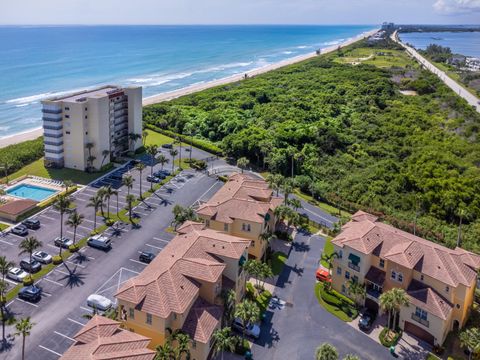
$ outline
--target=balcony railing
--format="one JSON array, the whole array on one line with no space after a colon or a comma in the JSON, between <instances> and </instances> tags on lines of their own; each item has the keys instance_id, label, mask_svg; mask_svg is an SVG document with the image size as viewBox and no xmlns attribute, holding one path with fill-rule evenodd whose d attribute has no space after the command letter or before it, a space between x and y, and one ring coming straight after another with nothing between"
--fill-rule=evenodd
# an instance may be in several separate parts
<instances>
[{"instance_id":1,"label":"balcony railing","mask_svg":"<svg viewBox=\"0 0 480 360\"><path fill-rule=\"evenodd\" d=\"M62 113L62 109L48 109L42 108L42 112L44 113L51 114L60 114Z\"/></svg>"},{"instance_id":2,"label":"balcony railing","mask_svg":"<svg viewBox=\"0 0 480 360\"><path fill-rule=\"evenodd\" d=\"M358 272L360 272L360 267L351 262L349 262L348 265L349 268L354 270Z\"/></svg>"},{"instance_id":3,"label":"balcony railing","mask_svg":"<svg viewBox=\"0 0 480 360\"><path fill-rule=\"evenodd\" d=\"M415 321L423 325L428 328L429 326L429 321L421 318L414 313L412 313L411 318Z\"/></svg>"},{"instance_id":4,"label":"balcony railing","mask_svg":"<svg viewBox=\"0 0 480 360\"><path fill-rule=\"evenodd\" d=\"M46 130L62 130L63 128L63 126L61 125L52 126L50 125L46 125L44 124L43 128Z\"/></svg>"},{"instance_id":5,"label":"balcony railing","mask_svg":"<svg viewBox=\"0 0 480 360\"><path fill-rule=\"evenodd\" d=\"M376 299L378 299L382 293L382 292L383 291L379 290L369 287L368 286L366 290L367 296L372 297Z\"/></svg>"}]
</instances>

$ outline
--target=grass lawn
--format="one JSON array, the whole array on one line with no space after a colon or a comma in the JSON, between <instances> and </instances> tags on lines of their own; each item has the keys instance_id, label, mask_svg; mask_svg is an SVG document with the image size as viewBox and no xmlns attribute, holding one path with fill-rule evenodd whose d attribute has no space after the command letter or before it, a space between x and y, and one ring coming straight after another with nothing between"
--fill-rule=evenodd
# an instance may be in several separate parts
<instances>
[{"instance_id":1,"label":"grass lawn","mask_svg":"<svg viewBox=\"0 0 480 360\"><path fill-rule=\"evenodd\" d=\"M281 272L285 264L287 259L287 255L282 252L274 252L276 253L272 254L271 261L271 265L272 271L274 275L279 275Z\"/></svg>"},{"instance_id":2,"label":"grass lawn","mask_svg":"<svg viewBox=\"0 0 480 360\"><path fill-rule=\"evenodd\" d=\"M353 320L358 314L358 312L349 300L349 302L341 299L347 299L340 295L337 295L335 291L327 293L324 288L323 283L317 283L314 288L315 294L318 300L320 305L327 311L341 320L345 322L349 322ZM325 301L324 297L332 298L332 301L330 302ZM335 302L337 305L332 304ZM350 313L344 312L346 311Z\"/></svg>"},{"instance_id":3,"label":"grass lawn","mask_svg":"<svg viewBox=\"0 0 480 360\"><path fill-rule=\"evenodd\" d=\"M332 243L331 242L333 238L332 237L328 237L327 236L322 255L323 254L327 255L325 256L332 254L334 250L334 247ZM322 266L327 267L328 269L328 265L326 261L322 260L321 262Z\"/></svg>"},{"instance_id":4,"label":"grass lawn","mask_svg":"<svg viewBox=\"0 0 480 360\"><path fill-rule=\"evenodd\" d=\"M333 60L338 63L343 63L354 64L360 63L373 65L381 68L400 67L405 67L409 64L412 64L412 60L406 55L405 51L401 50L380 49L362 48L354 48L356 49L349 50L345 52L343 57L337 57Z\"/></svg>"},{"instance_id":5,"label":"grass lawn","mask_svg":"<svg viewBox=\"0 0 480 360\"><path fill-rule=\"evenodd\" d=\"M165 135L156 132L149 129L145 129L148 134L146 138L145 145L156 145L160 146L164 144L170 144L174 142L174 139ZM182 147L183 146L189 147L191 145L184 143L182 143Z\"/></svg>"},{"instance_id":6,"label":"grass lawn","mask_svg":"<svg viewBox=\"0 0 480 360\"><path fill-rule=\"evenodd\" d=\"M2 231L8 228L10 225L2 223L0 223L0 231Z\"/></svg>"},{"instance_id":7,"label":"grass lawn","mask_svg":"<svg viewBox=\"0 0 480 360\"><path fill-rule=\"evenodd\" d=\"M23 167L16 172L8 176L9 181L24 175L30 175L53 179L58 180L71 180L75 183L85 185L89 183L99 177L106 173L102 172L89 173L77 170L64 168L60 169L52 169L44 167L43 157ZM2 178L0 181L5 183L5 178Z\"/></svg>"}]
</instances>

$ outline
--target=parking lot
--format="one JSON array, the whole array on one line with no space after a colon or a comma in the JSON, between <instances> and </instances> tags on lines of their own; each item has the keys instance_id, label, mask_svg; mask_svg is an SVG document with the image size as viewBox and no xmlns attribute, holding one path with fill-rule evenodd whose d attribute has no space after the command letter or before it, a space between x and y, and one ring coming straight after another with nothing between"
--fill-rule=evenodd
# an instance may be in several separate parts
<instances>
[{"instance_id":1,"label":"parking lot","mask_svg":"<svg viewBox=\"0 0 480 360\"><path fill-rule=\"evenodd\" d=\"M88 321L84 316L92 311L86 304L86 298L93 293L102 295L115 302L113 295L125 281L141 272L146 265L138 260L139 252L147 251L156 255L167 245L174 235L165 231L170 225L173 219L171 208L176 204L187 206L208 200L223 184L203 173L191 171L183 171L133 209L140 221L138 228L121 223L107 229L104 234L112 239L112 249L108 252L88 247L73 255L36 283L42 290L42 297L38 303L30 303L17 298L7 303L7 308L17 318L31 316L36 324L28 343L27 359L57 359L73 342L72 337ZM60 215L54 208L49 208L33 217L41 221L41 228L35 231L29 230L29 236L33 235L43 243L42 249L52 255L58 253L58 248L53 245L53 239L59 235ZM86 206L90 198L96 194L99 188L90 184L72 195L77 211L85 215L84 222L77 229L77 240L89 235L94 227L94 209ZM0 249L8 258L17 262L26 256L18 256L18 244L24 239L11 233L0 238ZM121 172L131 174L135 180L131 193L138 196L140 192L140 180L138 171L133 168L125 168ZM125 207L127 190L124 186L119 186L118 209ZM3 355L8 359L18 359L20 347L17 340L15 346ZM148 166L143 172L142 193L151 187L145 179L151 170ZM117 212L117 199L114 195L110 201L110 212ZM73 229L64 225L64 236L73 237ZM97 227L102 223L101 217L97 217ZM106 176L101 182L110 181ZM9 280L10 285L15 286L15 282ZM158 170L160 166L156 165L154 169ZM13 330L7 328L7 333Z\"/></svg>"}]
</instances>

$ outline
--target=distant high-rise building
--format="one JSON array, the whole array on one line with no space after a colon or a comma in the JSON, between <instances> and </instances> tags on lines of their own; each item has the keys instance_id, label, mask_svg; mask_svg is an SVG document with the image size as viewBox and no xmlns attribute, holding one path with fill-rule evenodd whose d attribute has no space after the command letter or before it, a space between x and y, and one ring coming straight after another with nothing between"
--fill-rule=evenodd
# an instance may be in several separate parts
<instances>
[{"instance_id":1,"label":"distant high-rise building","mask_svg":"<svg viewBox=\"0 0 480 360\"><path fill-rule=\"evenodd\" d=\"M395 24L391 22L383 22L381 29L384 30L393 30L395 26Z\"/></svg>"},{"instance_id":2,"label":"distant high-rise building","mask_svg":"<svg viewBox=\"0 0 480 360\"><path fill-rule=\"evenodd\" d=\"M94 169L99 169L110 162L111 158L116 157L129 150L134 151L142 145L141 139L142 131L142 87L132 87L124 88L109 85L43 101L42 114L44 134L45 156L45 164L49 167L63 167L81 170ZM134 139L131 134L136 134L138 138Z\"/></svg>"}]
</instances>

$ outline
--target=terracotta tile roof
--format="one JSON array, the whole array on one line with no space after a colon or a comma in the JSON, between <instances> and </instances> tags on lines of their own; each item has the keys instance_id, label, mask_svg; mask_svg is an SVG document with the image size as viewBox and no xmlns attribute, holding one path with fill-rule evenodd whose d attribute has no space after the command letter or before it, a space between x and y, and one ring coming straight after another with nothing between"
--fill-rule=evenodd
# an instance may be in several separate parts
<instances>
[{"instance_id":1,"label":"terracotta tile roof","mask_svg":"<svg viewBox=\"0 0 480 360\"><path fill-rule=\"evenodd\" d=\"M232 174L229 178L225 185L206 203L202 205L197 209L197 213L211 217L215 220L225 223L232 223L234 219L239 219L263 224L265 215L271 210L272 211L282 203L282 199L277 197L273 197L273 193L266 182L262 179L255 179L245 174Z\"/></svg>"},{"instance_id":2,"label":"terracotta tile roof","mask_svg":"<svg viewBox=\"0 0 480 360\"><path fill-rule=\"evenodd\" d=\"M81 331L74 336L75 342L65 353L61 358L63 360L105 360L109 359L128 360L153 360L155 356L155 352L147 348L151 340L145 337L120 328L120 323L97 315L89 321Z\"/></svg>"},{"instance_id":3,"label":"terracotta tile roof","mask_svg":"<svg viewBox=\"0 0 480 360\"><path fill-rule=\"evenodd\" d=\"M205 228L205 224L197 222L191 221L190 220L185 222L180 226L178 227L177 228L176 232L180 234L185 234L194 230L201 230Z\"/></svg>"},{"instance_id":4,"label":"terracotta tile roof","mask_svg":"<svg viewBox=\"0 0 480 360\"><path fill-rule=\"evenodd\" d=\"M37 203L36 201L28 199L22 199L20 200L15 200L7 203L1 206L0 207L0 213L3 213L11 215L18 215L34 207Z\"/></svg>"},{"instance_id":5,"label":"terracotta tile roof","mask_svg":"<svg viewBox=\"0 0 480 360\"><path fill-rule=\"evenodd\" d=\"M376 217L362 212L357 212L343 228L341 233L331 242L341 247L347 246L365 254L373 254L408 268L413 269L438 280L448 285L456 287L459 283L470 287L476 278L476 272L480 267L480 256L468 252L462 249L453 250L421 238L378 221Z\"/></svg>"},{"instance_id":6,"label":"terracotta tile roof","mask_svg":"<svg viewBox=\"0 0 480 360\"><path fill-rule=\"evenodd\" d=\"M182 330L186 333L190 335L191 339L203 343L208 343L214 331L220 322L223 312L222 308L216 305L212 305L200 298L198 298L192 307L183 325Z\"/></svg>"},{"instance_id":7,"label":"terracotta tile roof","mask_svg":"<svg viewBox=\"0 0 480 360\"><path fill-rule=\"evenodd\" d=\"M410 298L410 303L415 306L417 306L438 317L444 320L448 319L450 314L453 309L453 305L446 299L433 289L424 285L420 282L413 280L411 283L407 292Z\"/></svg>"},{"instance_id":8,"label":"terracotta tile roof","mask_svg":"<svg viewBox=\"0 0 480 360\"><path fill-rule=\"evenodd\" d=\"M198 296L200 285L199 280L213 283L219 280L226 266L221 259L221 257L239 260L249 246L251 241L209 229L202 229L192 222L187 226L183 227L183 232L190 228L190 232L180 234L175 237L139 275L127 281L116 294L116 298L135 304L137 309L164 318L168 317L172 312L184 314Z\"/></svg>"}]
</instances>

